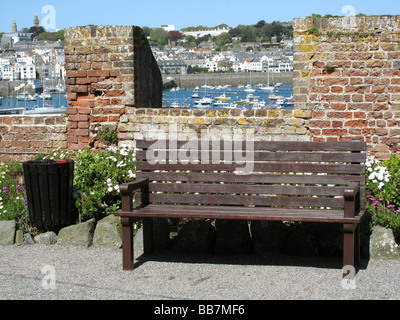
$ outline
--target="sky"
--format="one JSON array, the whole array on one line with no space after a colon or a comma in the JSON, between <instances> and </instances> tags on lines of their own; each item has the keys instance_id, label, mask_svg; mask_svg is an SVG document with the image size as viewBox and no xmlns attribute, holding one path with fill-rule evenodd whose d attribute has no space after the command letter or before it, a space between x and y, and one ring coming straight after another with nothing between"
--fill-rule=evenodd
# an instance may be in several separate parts
<instances>
[{"instance_id":1,"label":"sky","mask_svg":"<svg viewBox=\"0 0 400 320\"><path fill-rule=\"evenodd\" d=\"M191 26L200 26L212 27L222 24L226 24L231 27L235 27L239 25L252 25L263 19L268 23L275 21L289 22L294 18L309 16L314 13L324 15L328 14L343 16L362 13L369 15L400 15L400 0L337 0L333 1L319 0L250 0L129 0L34 0L9 1L1 0L0 13L0 32L11 32L13 19L15 19L19 30L33 26L34 16L38 16L42 26L51 32L68 27L91 25L132 25L143 27L157 28L163 25L175 25L176 30Z\"/></svg>"}]
</instances>

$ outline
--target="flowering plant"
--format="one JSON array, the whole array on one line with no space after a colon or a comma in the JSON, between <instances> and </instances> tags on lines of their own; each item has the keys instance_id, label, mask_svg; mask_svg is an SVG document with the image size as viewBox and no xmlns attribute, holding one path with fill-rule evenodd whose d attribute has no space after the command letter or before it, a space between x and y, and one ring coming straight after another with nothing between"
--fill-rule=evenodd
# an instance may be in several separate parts
<instances>
[{"instance_id":1,"label":"flowering plant","mask_svg":"<svg viewBox=\"0 0 400 320\"><path fill-rule=\"evenodd\" d=\"M19 218L23 214L26 209L27 205L26 193L21 181L22 175L23 170L21 164L17 162L11 163L0 163L0 220L10 220Z\"/></svg>"},{"instance_id":2,"label":"flowering plant","mask_svg":"<svg viewBox=\"0 0 400 320\"><path fill-rule=\"evenodd\" d=\"M389 160L380 161L370 156L366 161L367 173L366 179L367 195L366 211L371 218L371 226L379 225L393 230L397 241L400 241L400 168L400 158L393 154Z\"/></svg>"},{"instance_id":3,"label":"flowering plant","mask_svg":"<svg viewBox=\"0 0 400 320\"><path fill-rule=\"evenodd\" d=\"M366 210L370 213L371 219L371 227L378 225L393 229L392 230L398 243L400 243L400 209L396 210L395 206L391 204L386 204L383 198L378 199L372 196L367 196L368 200L366 206Z\"/></svg>"},{"instance_id":4,"label":"flowering plant","mask_svg":"<svg viewBox=\"0 0 400 320\"><path fill-rule=\"evenodd\" d=\"M130 145L125 145L120 147L111 146L105 152L93 153L88 146L76 155L75 164L74 186L75 190L76 204L80 217L80 221L85 221L94 217L100 219L105 216L114 213L120 208L121 200L120 192L119 188L120 184L132 181L136 176L136 166L134 150Z\"/></svg>"},{"instance_id":5,"label":"flowering plant","mask_svg":"<svg viewBox=\"0 0 400 320\"><path fill-rule=\"evenodd\" d=\"M372 157L369 157L366 162L367 172L367 189L371 195L378 199L383 198L388 206L390 203L400 209L400 199L399 195L400 181L400 159L394 153L389 160L380 161Z\"/></svg>"}]
</instances>

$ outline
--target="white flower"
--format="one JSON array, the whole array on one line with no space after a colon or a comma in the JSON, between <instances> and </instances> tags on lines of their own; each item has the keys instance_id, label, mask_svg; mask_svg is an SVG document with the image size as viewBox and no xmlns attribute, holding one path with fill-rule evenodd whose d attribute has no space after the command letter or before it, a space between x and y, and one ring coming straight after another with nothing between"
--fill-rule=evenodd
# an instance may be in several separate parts
<instances>
[{"instance_id":1,"label":"white flower","mask_svg":"<svg viewBox=\"0 0 400 320\"><path fill-rule=\"evenodd\" d=\"M119 193L120 189L119 185L115 185L114 187L115 191L118 191Z\"/></svg>"},{"instance_id":2,"label":"white flower","mask_svg":"<svg viewBox=\"0 0 400 320\"><path fill-rule=\"evenodd\" d=\"M116 167L124 167L127 165L122 161L116 165L118 166Z\"/></svg>"},{"instance_id":3,"label":"white flower","mask_svg":"<svg viewBox=\"0 0 400 320\"><path fill-rule=\"evenodd\" d=\"M109 194L111 192L113 192L113 188L111 187L109 187L108 190Z\"/></svg>"},{"instance_id":4,"label":"white flower","mask_svg":"<svg viewBox=\"0 0 400 320\"><path fill-rule=\"evenodd\" d=\"M133 173L132 170L130 170L128 171L129 175L129 178L135 178L136 176L137 175Z\"/></svg>"},{"instance_id":5,"label":"white flower","mask_svg":"<svg viewBox=\"0 0 400 320\"><path fill-rule=\"evenodd\" d=\"M382 183L381 181L379 185L378 184L378 189L381 190L384 185L383 181Z\"/></svg>"}]
</instances>

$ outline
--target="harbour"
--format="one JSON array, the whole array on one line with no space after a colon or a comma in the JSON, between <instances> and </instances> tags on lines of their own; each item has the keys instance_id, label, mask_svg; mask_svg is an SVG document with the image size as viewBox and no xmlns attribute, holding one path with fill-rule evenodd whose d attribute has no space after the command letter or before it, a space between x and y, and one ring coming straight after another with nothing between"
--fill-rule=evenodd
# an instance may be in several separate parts
<instances>
[{"instance_id":1,"label":"harbour","mask_svg":"<svg viewBox=\"0 0 400 320\"><path fill-rule=\"evenodd\" d=\"M228 85L221 85L216 87L207 85L188 89L182 89L178 87L164 92L163 97L163 108L208 109L234 109L238 108L255 109L293 109L293 86L279 84L272 86L267 86L260 84L255 86L250 85L233 87Z\"/></svg>"},{"instance_id":2,"label":"harbour","mask_svg":"<svg viewBox=\"0 0 400 320\"><path fill-rule=\"evenodd\" d=\"M68 101L65 93L56 93L41 95L37 94L33 95L27 94L21 94L16 97L0 98L0 115L25 114L58 114L66 112L68 105Z\"/></svg>"}]
</instances>

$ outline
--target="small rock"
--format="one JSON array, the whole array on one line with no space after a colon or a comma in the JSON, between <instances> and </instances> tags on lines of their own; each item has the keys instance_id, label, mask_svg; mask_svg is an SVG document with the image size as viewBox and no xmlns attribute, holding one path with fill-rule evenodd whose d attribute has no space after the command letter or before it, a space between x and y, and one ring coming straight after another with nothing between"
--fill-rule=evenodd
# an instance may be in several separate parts
<instances>
[{"instance_id":1,"label":"small rock","mask_svg":"<svg viewBox=\"0 0 400 320\"><path fill-rule=\"evenodd\" d=\"M46 245L52 245L57 243L57 235L53 232L48 232L36 236L34 239L34 240L37 244Z\"/></svg>"},{"instance_id":2,"label":"small rock","mask_svg":"<svg viewBox=\"0 0 400 320\"><path fill-rule=\"evenodd\" d=\"M15 244L20 245L22 245L24 240L24 234L22 230L17 230L16 233L15 240Z\"/></svg>"},{"instance_id":3,"label":"small rock","mask_svg":"<svg viewBox=\"0 0 400 320\"><path fill-rule=\"evenodd\" d=\"M35 243L31 234L30 233L26 233L25 232L24 237L23 245L34 245Z\"/></svg>"}]
</instances>

